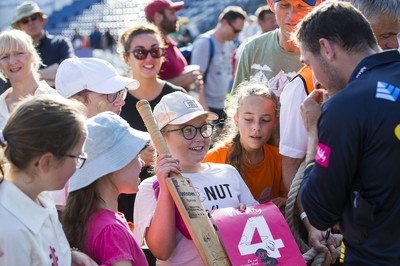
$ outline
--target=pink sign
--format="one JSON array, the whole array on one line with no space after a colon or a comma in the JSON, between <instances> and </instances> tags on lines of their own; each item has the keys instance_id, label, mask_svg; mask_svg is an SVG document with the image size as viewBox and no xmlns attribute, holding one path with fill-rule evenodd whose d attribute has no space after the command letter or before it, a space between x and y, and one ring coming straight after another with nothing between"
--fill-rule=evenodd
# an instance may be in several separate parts
<instances>
[{"instance_id":1,"label":"pink sign","mask_svg":"<svg viewBox=\"0 0 400 266\"><path fill-rule=\"evenodd\" d=\"M243 213L234 208L226 208L214 210L211 214L219 233L226 251L233 266L280 265L287 265L294 266L298 265L305 266L306 264L299 249L285 220L279 209L272 203L262 204L248 207L245 213Z\"/></svg>"}]
</instances>

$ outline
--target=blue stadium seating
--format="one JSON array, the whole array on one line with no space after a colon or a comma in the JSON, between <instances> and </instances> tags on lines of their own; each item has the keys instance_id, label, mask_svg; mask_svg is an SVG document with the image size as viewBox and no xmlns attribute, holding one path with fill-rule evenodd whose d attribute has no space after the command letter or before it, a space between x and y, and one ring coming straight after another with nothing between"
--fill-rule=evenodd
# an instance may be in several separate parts
<instances>
[{"instance_id":1,"label":"blue stadium seating","mask_svg":"<svg viewBox=\"0 0 400 266\"><path fill-rule=\"evenodd\" d=\"M85 36L89 35L93 28L94 24L98 25L102 31L109 29L115 34L119 34L120 32L136 22L145 22L144 8L150 0L74 0L73 3L58 11L53 12L49 18L49 22L46 26L46 30L53 34L60 34L68 37L72 37L74 29L78 29L81 34ZM266 4L266 0L185 0L185 6L177 15L189 17L189 29L198 34L210 29L216 25L219 13L228 5L238 5L244 8L247 12L252 13L258 7Z\"/></svg>"}]
</instances>

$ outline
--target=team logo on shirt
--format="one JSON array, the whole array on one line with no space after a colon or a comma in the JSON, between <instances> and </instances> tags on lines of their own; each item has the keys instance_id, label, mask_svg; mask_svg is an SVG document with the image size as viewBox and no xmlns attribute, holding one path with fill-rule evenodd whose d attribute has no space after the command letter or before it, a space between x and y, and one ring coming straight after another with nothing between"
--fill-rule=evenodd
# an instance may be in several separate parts
<instances>
[{"instance_id":1,"label":"team logo on shirt","mask_svg":"<svg viewBox=\"0 0 400 266\"><path fill-rule=\"evenodd\" d=\"M388 83L380 81L378 81L377 84L376 94L376 98L383 99L391 101L396 102L400 94L400 88Z\"/></svg>"},{"instance_id":2,"label":"team logo on shirt","mask_svg":"<svg viewBox=\"0 0 400 266\"><path fill-rule=\"evenodd\" d=\"M320 143L318 143L317 148L317 152L315 157L315 161L322 166L326 168L328 168L328 165L330 156L331 148L327 146Z\"/></svg>"},{"instance_id":3,"label":"team logo on shirt","mask_svg":"<svg viewBox=\"0 0 400 266\"><path fill-rule=\"evenodd\" d=\"M398 125L397 125L394 131L396 137L400 140L400 124Z\"/></svg>"}]
</instances>

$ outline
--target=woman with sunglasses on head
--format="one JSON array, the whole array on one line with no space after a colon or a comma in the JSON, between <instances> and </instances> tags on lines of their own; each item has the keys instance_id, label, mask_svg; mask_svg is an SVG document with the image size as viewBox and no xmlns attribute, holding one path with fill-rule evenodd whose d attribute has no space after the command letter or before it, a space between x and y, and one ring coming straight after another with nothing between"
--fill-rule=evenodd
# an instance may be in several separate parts
<instances>
[{"instance_id":1,"label":"woman with sunglasses on head","mask_svg":"<svg viewBox=\"0 0 400 266\"><path fill-rule=\"evenodd\" d=\"M219 117L214 113L205 111L198 101L190 95L180 92L174 92L163 97L155 107L153 112L158 126L169 149L170 154L162 154L157 159L157 164L155 168L156 176L146 179L140 184L135 203L134 222L135 226L134 235L139 244L144 244L144 240L157 259L157 265L203 265L202 261L175 206L172 198L166 186L166 179L170 172L179 173L188 178L196 189L203 206L207 210L229 207L240 207L242 211L247 206L259 204L251 194L243 180L235 168L226 164L202 163L210 144L210 138L214 128L210 121L215 120Z\"/></svg>"},{"instance_id":2,"label":"woman with sunglasses on head","mask_svg":"<svg viewBox=\"0 0 400 266\"><path fill-rule=\"evenodd\" d=\"M148 265L144 254L134 239L124 215L118 211L118 197L120 193L136 193L140 182L139 175L143 162L138 155L148 142L150 138L148 133L132 129L124 119L111 112L103 112L87 120L88 136L85 147L88 157L84 168L78 169L70 179L69 188L69 194L65 210L63 214L63 227L71 246L79 248L101 265L124 266L144 266Z\"/></svg>"},{"instance_id":3,"label":"woman with sunglasses on head","mask_svg":"<svg viewBox=\"0 0 400 266\"><path fill-rule=\"evenodd\" d=\"M11 87L7 89L4 93L0 95L0 129L3 128L10 113L14 108L15 104L19 102L23 98L29 95L50 94L56 94L58 93L44 81L40 81L40 76L38 70L42 63L41 59L36 50L29 35L22 31L14 29L2 32L0 35L0 78L6 78L10 81Z\"/></svg>"},{"instance_id":4,"label":"woman with sunglasses on head","mask_svg":"<svg viewBox=\"0 0 400 266\"><path fill-rule=\"evenodd\" d=\"M57 95L40 95L25 97L14 109L0 134L0 144L4 151L4 156L8 163L6 172L1 164L0 192L0 265L98 265L81 252L72 251L60 224L52 197L47 191L62 189L77 168L82 168L87 157L82 148L87 134L85 123L84 105Z\"/></svg>"},{"instance_id":5,"label":"woman with sunglasses on head","mask_svg":"<svg viewBox=\"0 0 400 266\"><path fill-rule=\"evenodd\" d=\"M143 131L147 131L143 121L136 108L136 103L143 99L148 100L152 109L161 99L165 95L177 91L185 92L183 88L174 85L157 77L164 59L164 42L158 28L152 24L144 23L146 24L138 24L122 33L119 40L120 49L125 62L130 69L130 76L139 81L141 85L139 89L128 93L126 100L126 105L122 108L121 117L125 119L133 128ZM150 144L145 150L141 152L141 159L146 163L141 174L141 178L144 179L153 175L152 166L155 162L155 150ZM119 202L120 211L124 213L128 221L133 221L133 208L135 195L121 195Z\"/></svg>"}]
</instances>

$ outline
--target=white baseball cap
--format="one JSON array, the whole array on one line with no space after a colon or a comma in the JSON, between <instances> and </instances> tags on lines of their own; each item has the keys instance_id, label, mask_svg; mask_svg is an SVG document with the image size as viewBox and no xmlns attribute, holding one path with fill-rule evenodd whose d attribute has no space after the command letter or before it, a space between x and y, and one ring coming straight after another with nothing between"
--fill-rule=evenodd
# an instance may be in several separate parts
<instances>
[{"instance_id":1,"label":"white baseball cap","mask_svg":"<svg viewBox=\"0 0 400 266\"><path fill-rule=\"evenodd\" d=\"M176 125L183 124L193 119L203 115L207 115L207 120L218 120L218 115L212 112L205 111L202 106L195 98L188 94L177 91L163 96L159 103L154 107L153 113L158 126L160 130L164 127L169 124Z\"/></svg>"},{"instance_id":2,"label":"white baseball cap","mask_svg":"<svg viewBox=\"0 0 400 266\"><path fill-rule=\"evenodd\" d=\"M88 131L88 136L84 145L84 149L87 154L87 159L84 165L73 174L69 181L68 191L71 192L87 187L98 179L108 174L119 170L126 166L136 157L149 141L150 137L149 133L136 130L130 127L124 119L112 112L103 112L91 118L87 119L86 124Z\"/></svg>"},{"instance_id":3,"label":"white baseball cap","mask_svg":"<svg viewBox=\"0 0 400 266\"><path fill-rule=\"evenodd\" d=\"M62 61L57 70L55 81L56 90L64 97L68 98L83 90L88 90L102 94L111 94L119 91L125 88L132 90L139 88L140 84L137 80L130 78L120 76L115 68L108 62L104 60L96 58L80 58L76 57L74 58L69 58Z\"/></svg>"}]
</instances>

